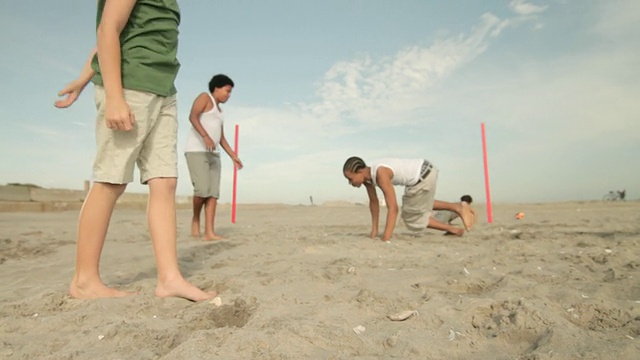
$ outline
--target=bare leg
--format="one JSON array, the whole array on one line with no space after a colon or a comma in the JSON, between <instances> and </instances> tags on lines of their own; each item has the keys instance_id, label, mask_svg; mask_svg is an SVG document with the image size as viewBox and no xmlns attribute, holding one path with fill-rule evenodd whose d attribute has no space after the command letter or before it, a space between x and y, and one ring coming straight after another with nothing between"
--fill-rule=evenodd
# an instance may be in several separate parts
<instances>
[{"instance_id":1,"label":"bare leg","mask_svg":"<svg viewBox=\"0 0 640 360\"><path fill-rule=\"evenodd\" d=\"M462 202L458 203L452 203L436 200L435 199L433 207L434 210L445 210L452 211L458 214L462 220L466 230L470 230L474 223L475 219L474 213L470 206L466 203Z\"/></svg>"},{"instance_id":2,"label":"bare leg","mask_svg":"<svg viewBox=\"0 0 640 360\"><path fill-rule=\"evenodd\" d=\"M193 195L193 214L191 228L191 237L200 237L201 233L200 232L200 217L202 209L205 203L205 198L200 197Z\"/></svg>"},{"instance_id":3,"label":"bare leg","mask_svg":"<svg viewBox=\"0 0 640 360\"><path fill-rule=\"evenodd\" d=\"M94 183L85 200L79 216L75 274L70 285L70 295L75 298L84 299L111 297L120 297L130 295L128 293L107 287L102 281L99 274L99 263L110 220L116 201L126 188L126 184Z\"/></svg>"},{"instance_id":4,"label":"bare leg","mask_svg":"<svg viewBox=\"0 0 640 360\"><path fill-rule=\"evenodd\" d=\"M427 227L430 228L438 230L445 231L447 236L448 235L452 235L461 236L464 234L464 230L460 228L458 228L449 224L446 224L438 221L434 218L430 216L429 221L429 222Z\"/></svg>"},{"instance_id":5,"label":"bare leg","mask_svg":"<svg viewBox=\"0 0 640 360\"><path fill-rule=\"evenodd\" d=\"M224 238L215 233L214 226L215 228L215 217L217 205L217 198L211 197L206 199L205 210L205 240L220 240Z\"/></svg>"},{"instance_id":6,"label":"bare leg","mask_svg":"<svg viewBox=\"0 0 640 360\"><path fill-rule=\"evenodd\" d=\"M185 280L180 272L178 263L177 254L175 193L177 178L155 178L148 181L150 192L147 212L150 232L153 244L158 274L158 282L155 293L159 297L181 297L193 301L200 301L216 297L216 292L205 292Z\"/></svg>"}]
</instances>

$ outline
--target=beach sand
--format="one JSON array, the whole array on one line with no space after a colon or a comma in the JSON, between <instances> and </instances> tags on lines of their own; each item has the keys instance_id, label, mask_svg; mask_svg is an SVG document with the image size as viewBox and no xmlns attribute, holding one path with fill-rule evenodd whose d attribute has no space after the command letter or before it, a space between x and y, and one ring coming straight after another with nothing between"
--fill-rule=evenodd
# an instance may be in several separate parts
<instances>
[{"instance_id":1,"label":"beach sand","mask_svg":"<svg viewBox=\"0 0 640 360\"><path fill-rule=\"evenodd\" d=\"M208 302L194 303L180 299L160 299L153 296L156 278L155 267L144 210L117 209L112 221L101 264L103 279L108 285L140 293L123 299L74 300L66 293L74 266L77 211L0 213L0 359L535 359L640 359L640 201L622 203L576 202L545 204L495 204L493 224L487 224L484 206L476 206L480 221L472 231L459 238L432 231L413 234L400 224L390 244L367 238L371 219L366 205L324 206L240 205L237 224L231 224L228 205L219 207L217 230L229 239L211 243L189 237L190 211L178 211L180 265L186 277L200 287L220 292L221 306ZM416 312L405 321L391 321L388 316L405 310ZM514 219L517 212L525 212L523 220Z\"/></svg>"}]
</instances>

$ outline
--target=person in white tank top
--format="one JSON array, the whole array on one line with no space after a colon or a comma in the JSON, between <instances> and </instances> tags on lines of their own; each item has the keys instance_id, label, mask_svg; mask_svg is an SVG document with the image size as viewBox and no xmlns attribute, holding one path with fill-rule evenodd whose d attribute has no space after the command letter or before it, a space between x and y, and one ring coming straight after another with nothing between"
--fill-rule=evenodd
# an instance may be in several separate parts
<instances>
[{"instance_id":1,"label":"person in white tank top","mask_svg":"<svg viewBox=\"0 0 640 360\"><path fill-rule=\"evenodd\" d=\"M369 206L372 218L372 229L369 237L374 238L378 237L378 226L380 207L375 186L381 187L387 207L387 213L385 229L381 237L382 241L390 241L395 227L399 210L395 192L394 185L400 185L405 186L405 192L402 199L402 211L401 216L404 223L410 230L417 231L429 228L445 231L447 234L461 236L465 230L469 230L475 221L475 217L473 209L465 203L452 203L436 200L434 196L437 182L438 170L428 161L424 159L412 159L386 158L373 161L368 165L359 157L349 157L343 167L343 174L350 184L355 187L365 186L369 199ZM433 210L446 210L451 211L459 215L463 222L465 229L460 228L440 222L431 216Z\"/></svg>"},{"instance_id":2,"label":"person in white tank top","mask_svg":"<svg viewBox=\"0 0 640 360\"><path fill-rule=\"evenodd\" d=\"M191 125L188 135L185 148L185 154L192 184L194 189L193 202L193 214L191 228L191 236L200 237L200 215L204 206L205 212L205 240L218 240L223 238L216 234L214 224L217 201L219 197L221 172L220 149L224 150L231 158L235 166L241 169L243 165L241 161L229 145L224 135L224 120L220 106L230 98L234 83L228 76L222 74L214 75L209 84L209 93L201 93L195 100L190 111L189 120Z\"/></svg>"}]
</instances>

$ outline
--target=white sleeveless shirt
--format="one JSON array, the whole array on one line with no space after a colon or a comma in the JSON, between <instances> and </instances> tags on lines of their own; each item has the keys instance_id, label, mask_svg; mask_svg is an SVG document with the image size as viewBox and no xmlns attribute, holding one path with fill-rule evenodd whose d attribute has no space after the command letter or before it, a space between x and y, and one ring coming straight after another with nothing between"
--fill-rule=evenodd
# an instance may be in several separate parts
<instances>
[{"instance_id":1,"label":"white sleeveless shirt","mask_svg":"<svg viewBox=\"0 0 640 360\"><path fill-rule=\"evenodd\" d=\"M201 124L215 144L215 148L213 152L218 153L220 152L220 148L219 144L221 136L224 119L223 115L218 106L218 105L213 97L209 92L209 96L213 104L212 109L201 114L199 119ZM193 126L192 124L191 124L186 143L185 152L207 152L207 150L203 139Z\"/></svg>"},{"instance_id":2,"label":"white sleeveless shirt","mask_svg":"<svg viewBox=\"0 0 640 360\"><path fill-rule=\"evenodd\" d=\"M391 180L393 185L397 185L412 186L417 182L420 176L420 172L424 159L409 159L387 158L372 161L369 165L371 170L372 183L377 186L376 175L377 177L377 171L379 167L385 167L391 169L393 173L393 176Z\"/></svg>"}]
</instances>

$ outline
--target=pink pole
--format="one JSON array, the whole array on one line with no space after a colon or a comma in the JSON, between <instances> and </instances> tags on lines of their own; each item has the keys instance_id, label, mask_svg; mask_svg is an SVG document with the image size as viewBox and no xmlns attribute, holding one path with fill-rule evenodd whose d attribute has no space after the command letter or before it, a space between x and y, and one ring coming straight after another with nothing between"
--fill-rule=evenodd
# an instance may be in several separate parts
<instances>
[{"instance_id":1,"label":"pink pole","mask_svg":"<svg viewBox=\"0 0 640 360\"><path fill-rule=\"evenodd\" d=\"M237 200L236 196L237 192L237 172L238 168L234 163L233 183L232 200L232 207L231 220L234 225L236 222L236 210ZM239 127L236 123L235 128L235 137L234 150L237 156L238 152Z\"/></svg>"},{"instance_id":2,"label":"pink pole","mask_svg":"<svg viewBox=\"0 0 640 360\"><path fill-rule=\"evenodd\" d=\"M485 183L486 195L487 217L487 221L490 225L493 221L492 212L492 208L491 201L489 180L488 165L488 161L486 145L486 137L485 124L481 122L482 143L483 149L484 171Z\"/></svg>"}]
</instances>

